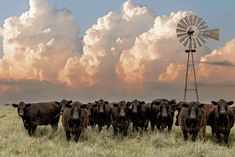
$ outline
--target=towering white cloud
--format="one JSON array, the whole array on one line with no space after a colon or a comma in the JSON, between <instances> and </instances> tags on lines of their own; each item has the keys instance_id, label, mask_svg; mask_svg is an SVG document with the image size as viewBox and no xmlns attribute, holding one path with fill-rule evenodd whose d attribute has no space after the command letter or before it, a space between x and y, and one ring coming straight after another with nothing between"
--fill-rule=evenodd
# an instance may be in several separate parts
<instances>
[{"instance_id":1,"label":"towering white cloud","mask_svg":"<svg viewBox=\"0 0 235 157\"><path fill-rule=\"evenodd\" d=\"M75 55L81 46L78 37L79 30L75 23L74 17L69 10L63 9L59 10L50 5L49 7L47 0L30 0L30 10L25 12L19 17L12 17L5 20L3 28L3 51L4 55L0 62L0 79L33 79L40 80L57 81L58 73L59 69L63 68L68 57Z\"/></svg>"}]
</instances>

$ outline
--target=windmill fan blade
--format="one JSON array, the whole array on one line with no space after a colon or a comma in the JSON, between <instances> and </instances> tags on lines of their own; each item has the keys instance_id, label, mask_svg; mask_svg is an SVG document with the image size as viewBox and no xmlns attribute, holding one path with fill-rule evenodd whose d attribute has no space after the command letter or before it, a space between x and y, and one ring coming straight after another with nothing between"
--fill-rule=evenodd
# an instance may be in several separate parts
<instances>
[{"instance_id":1,"label":"windmill fan blade","mask_svg":"<svg viewBox=\"0 0 235 157\"><path fill-rule=\"evenodd\" d=\"M199 29L207 24L203 21L198 25L198 27Z\"/></svg>"},{"instance_id":2,"label":"windmill fan blade","mask_svg":"<svg viewBox=\"0 0 235 157\"><path fill-rule=\"evenodd\" d=\"M192 23L191 21L192 25L195 25L196 20L196 16L192 15Z\"/></svg>"},{"instance_id":3,"label":"windmill fan blade","mask_svg":"<svg viewBox=\"0 0 235 157\"><path fill-rule=\"evenodd\" d=\"M189 40L189 36L187 36L188 38L184 41L183 45L186 47L187 46L190 39Z\"/></svg>"},{"instance_id":4,"label":"windmill fan blade","mask_svg":"<svg viewBox=\"0 0 235 157\"><path fill-rule=\"evenodd\" d=\"M202 35L198 35L198 39L204 43L205 43L207 42L203 39L204 38L200 36Z\"/></svg>"},{"instance_id":5,"label":"windmill fan blade","mask_svg":"<svg viewBox=\"0 0 235 157\"><path fill-rule=\"evenodd\" d=\"M205 25L200 27L197 29L202 30L209 28L207 27L209 26Z\"/></svg>"},{"instance_id":6,"label":"windmill fan blade","mask_svg":"<svg viewBox=\"0 0 235 157\"><path fill-rule=\"evenodd\" d=\"M190 26L190 24L187 16L182 19L187 23L187 26Z\"/></svg>"},{"instance_id":7,"label":"windmill fan blade","mask_svg":"<svg viewBox=\"0 0 235 157\"><path fill-rule=\"evenodd\" d=\"M186 30L181 29L177 28L176 31L176 33L186 33Z\"/></svg>"},{"instance_id":8,"label":"windmill fan blade","mask_svg":"<svg viewBox=\"0 0 235 157\"><path fill-rule=\"evenodd\" d=\"M195 16L194 19L195 20L194 25L195 27L197 25L199 18L198 16Z\"/></svg>"},{"instance_id":9,"label":"windmill fan blade","mask_svg":"<svg viewBox=\"0 0 235 157\"><path fill-rule=\"evenodd\" d=\"M200 48L202 45L197 37L196 38L197 46L198 44Z\"/></svg>"},{"instance_id":10,"label":"windmill fan blade","mask_svg":"<svg viewBox=\"0 0 235 157\"><path fill-rule=\"evenodd\" d=\"M188 17L190 25L194 25L192 24L193 20L193 18L192 20L193 16L194 15L192 15L188 16Z\"/></svg>"},{"instance_id":11,"label":"windmill fan blade","mask_svg":"<svg viewBox=\"0 0 235 157\"><path fill-rule=\"evenodd\" d=\"M182 43L184 41L186 41L184 40L190 36L187 36L189 35L185 36L179 39L180 43Z\"/></svg>"},{"instance_id":12,"label":"windmill fan blade","mask_svg":"<svg viewBox=\"0 0 235 157\"><path fill-rule=\"evenodd\" d=\"M199 27L198 26L203 22L203 19L199 17L198 18L198 19L196 23L195 22L195 26Z\"/></svg>"},{"instance_id":13,"label":"windmill fan blade","mask_svg":"<svg viewBox=\"0 0 235 157\"><path fill-rule=\"evenodd\" d=\"M177 26L177 28L179 28L183 30L186 30L187 28L188 27L184 27L182 24L178 23Z\"/></svg>"},{"instance_id":14,"label":"windmill fan blade","mask_svg":"<svg viewBox=\"0 0 235 157\"><path fill-rule=\"evenodd\" d=\"M197 48L196 43L196 41L194 37L192 40L192 47L196 49Z\"/></svg>"},{"instance_id":15,"label":"windmill fan blade","mask_svg":"<svg viewBox=\"0 0 235 157\"><path fill-rule=\"evenodd\" d=\"M189 34L186 33L183 33L181 34L177 34L177 38L180 38Z\"/></svg>"},{"instance_id":16,"label":"windmill fan blade","mask_svg":"<svg viewBox=\"0 0 235 157\"><path fill-rule=\"evenodd\" d=\"M188 27L184 20L182 19L178 22L186 28Z\"/></svg>"}]
</instances>

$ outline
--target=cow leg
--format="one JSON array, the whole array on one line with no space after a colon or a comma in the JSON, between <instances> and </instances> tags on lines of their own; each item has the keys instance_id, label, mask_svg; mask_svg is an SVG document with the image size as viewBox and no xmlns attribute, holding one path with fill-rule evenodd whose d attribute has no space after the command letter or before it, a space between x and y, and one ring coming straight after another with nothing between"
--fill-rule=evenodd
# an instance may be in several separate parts
<instances>
[{"instance_id":1,"label":"cow leg","mask_svg":"<svg viewBox=\"0 0 235 157\"><path fill-rule=\"evenodd\" d=\"M123 133L123 136L127 136L128 134L128 126L129 125L125 126Z\"/></svg>"},{"instance_id":2,"label":"cow leg","mask_svg":"<svg viewBox=\"0 0 235 157\"><path fill-rule=\"evenodd\" d=\"M77 143L82 131L80 129L79 131L75 133L75 135L74 139L76 143Z\"/></svg>"},{"instance_id":3,"label":"cow leg","mask_svg":"<svg viewBox=\"0 0 235 157\"><path fill-rule=\"evenodd\" d=\"M114 135L115 136L117 136L118 132L117 126L115 125L113 125Z\"/></svg>"},{"instance_id":4,"label":"cow leg","mask_svg":"<svg viewBox=\"0 0 235 157\"><path fill-rule=\"evenodd\" d=\"M217 142L218 143L222 142L221 141L221 136L219 132L216 132Z\"/></svg>"},{"instance_id":5,"label":"cow leg","mask_svg":"<svg viewBox=\"0 0 235 157\"><path fill-rule=\"evenodd\" d=\"M150 122L152 132L153 130L154 132L155 124L153 120L152 119Z\"/></svg>"},{"instance_id":6,"label":"cow leg","mask_svg":"<svg viewBox=\"0 0 235 157\"><path fill-rule=\"evenodd\" d=\"M58 123L54 124L51 124L52 130L52 135L57 131L58 127Z\"/></svg>"},{"instance_id":7,"label":"cow leg","mask_svg":"<svg viewBox=\"0 0 235 157\"><path fill-rule=\"evenodd\" d=\"M107 124L107 131L109 129L111 124Z\"/></svg>"},{"instance_id":8,"label":"cow leg","mask_svg":"<svg viewBox=\"0 0 235 157\"><path fill-rule=\"evenodd\" d=\"M31 129L32 135L35 134L35 133L37 126L38 125L33 125Z\"/></svg>"},{"instance_id":9,"label":"cow leg","mask_svg":"<svg viewBox=\"0 0 235 157\"><path fill-rule=\"evenodd\" d=\"M27 129L29 136L32 136L32 126L30 125L28 125Z\"/></svg>"},{"instance_id":10,"label":"cow leg","mask_svg":"<svg viewBox=\"0 0 235 157\"><path fill-rule=\"evenodd\" d=\"M228 137L229 139L230 130L229 130L225 133L224 138L224 140L227 145L228 143Z\"/></svg>"},{"instance_id":11,"label":"cow leg","mask_svg":"<svg viewBox=\"0 0 235 157\"><path fill-rule=\"evenodd\" d=\"M69 130L65 129L66 137L67 141L70 141L71 137L70 132Z\"/></svg>"},{"instance_id":12,"label":"cow leg","mask_svg":"<svg viewBox=\"0 0 235 157\"><path fill-rule=\"evenodd\" d=\"M187 141L188 139L188 135L186 130L183 130L183 132L184 140Z\"/></svg>"},{"instance_id":13,"label":"cow leg","mask_svg":"<svg viewBox=\"0 0 235 157\"><path fill-rule=\"evenodd\" d=\"M192 137L192 141L195 142L196 140L196 138L198 134L198 132L197 131L193 133Z\"/></svg>"},{"instance_id":14,"label":"cow leg","mask_svg":"<svg viewBox=\"0 0 235 157\"><path fill-rule=\"evenodd\" d=\"M102 129L102 125L100 123L98 126L98 132L100 133Z\"/></svg>"}]
</instances>

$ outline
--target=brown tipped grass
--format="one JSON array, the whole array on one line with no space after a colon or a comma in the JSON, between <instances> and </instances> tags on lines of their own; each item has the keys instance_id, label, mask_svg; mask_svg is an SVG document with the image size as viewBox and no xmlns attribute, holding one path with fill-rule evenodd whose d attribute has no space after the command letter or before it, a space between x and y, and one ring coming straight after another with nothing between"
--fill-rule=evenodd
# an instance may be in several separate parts
<instances>
[{"instance_id":1,"label":"brown tipped grass","mask_svg":"<svg viewBox=\"0 0 235 157\"><path fill-rule=\"evenodd\" d=\"M161 157L235 157L235 131L234 127L231 131L229 143L229 148L224 144L220 145L216 144L214 139L210 134L210 129L208 126L207 130L206 141L204 142L198 140L194 143L189 141L185 142L183 141L182 134L179 127L174 126L172 132L168 133L167 131L160 133L155 130L154 132L150 131L142 133L144 135L130 133L130 135L124 138L120 137L113 138L112 126L108 131L105 127L100 134L97 128L94 130L89 127L81 136L78 143L74 143L74 141L67 142L63 128L60 123L57 132L51 136L52 131L50 126L44 126L38 127L36 133L33 137L29 137L26 131L23 127L22 121L18 115L16 109L9 106L0 106L0 157L48 157L72 157L76 156L89 157L146 157L150 156Z\"/></svg>"}]
</instances>

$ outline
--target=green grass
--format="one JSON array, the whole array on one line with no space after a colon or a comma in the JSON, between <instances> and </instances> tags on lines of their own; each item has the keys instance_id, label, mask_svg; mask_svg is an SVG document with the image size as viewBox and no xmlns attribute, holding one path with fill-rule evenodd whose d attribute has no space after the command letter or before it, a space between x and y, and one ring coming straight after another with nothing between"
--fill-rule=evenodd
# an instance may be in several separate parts
<instances>
[{"instance_id":1,"label":"green grass","mask_svg":"<svg viewBox=\"0 0 235 157\"><path fill-rule=\"evenodd\" d=\"M18 115L16 109L9 106L0 106L0 157L12 157L16 156L29 157L43 157L47 156L52 157L72 157L76 156L89 157L103 156L112 157L118 156L119 157L146 157L150 156L165 157L219 157L235 157L235 129L233 128L230 135L230 146L220 145L215 144L215 141L209 133L211 128L207 128L206 142L196 141L198 142L184 142L181 133L180 128L174 126L171 133L163 132L165 133L151 132L152 131L146 132L142 135L131 135L125 138L113 138L112 133L113 131L111 127L110 130L103 129L101 133L97 134L97 129L95 130L88 128L81 136L78 143L70 142L66 142L65 134L60 121L60 124L57 132L51 137L51 127L40 126L37 130L35 136L29 137L27 133L23 127L21 118Z\"/></svg>"}]
</instances>

